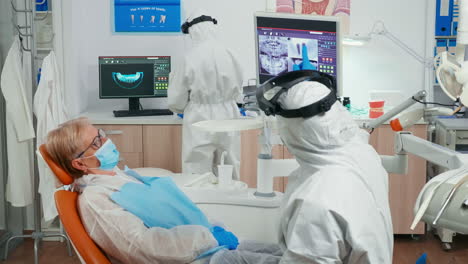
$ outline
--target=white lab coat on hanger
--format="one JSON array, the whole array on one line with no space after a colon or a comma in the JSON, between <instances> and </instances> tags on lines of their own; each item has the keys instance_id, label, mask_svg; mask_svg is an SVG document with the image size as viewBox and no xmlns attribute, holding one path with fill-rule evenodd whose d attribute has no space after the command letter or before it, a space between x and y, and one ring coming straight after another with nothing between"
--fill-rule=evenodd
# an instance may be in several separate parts
<instances>
[{"instance_id":1,"label":"white lab coat on hanger","mask_svg":"<svg viewBox=\"0 0 468 264\"><path fill-rule=\"evenodd\" d=\"M35 136L30 107L27 94L30 90L31 81L23 78L28 75L23 71L31 71L26 67L22 68L22 59L21 44L19 38L15 37L14 41L8 53L0 79L0 84L2 92L6 102L7 157L8 163L8 179L6 193L7 200L15 207L22 207L32 203L34 198L31 153L32 140ZM24 52L24 60L30 59L30 54Z\"/></svg>"},{"instance_id":2,"label":"white lab coat on hanger","mask_svg":"<svg viewBox=\"0 0 468 264\"><path fill-rule=\"evenodd\" d=\"M65 106L63 95L63 87L59 68L57 64L55 53L52 50L49 55L45 57L41 69L41 78L36 92L34 96L34 113L37 118L37 148L46 141L46 137L48 132L58 127L58 125L68 120L68 116ZM55 177L48 167L44 162L38 161L39 175L39 192L41 195L43 213L45 221L51 221L57 214L54 199L54 193L56 189L55 184Z\"/></svg>"}]
</instances>

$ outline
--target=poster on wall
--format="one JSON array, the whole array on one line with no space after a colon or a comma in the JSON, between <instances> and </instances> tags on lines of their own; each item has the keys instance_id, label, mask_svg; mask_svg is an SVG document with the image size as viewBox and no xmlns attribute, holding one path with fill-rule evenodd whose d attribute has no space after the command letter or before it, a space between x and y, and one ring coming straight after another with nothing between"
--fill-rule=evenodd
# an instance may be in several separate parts
<instances>
[{"instance_id":1,"label":"poster on wall","mask_svg":"<svg viewBox=\"0 0 468 264\"><path fill-rule=\"evenodd\" d=\"M276 12L290 13L303 14L322 15L329 16L337 16L341 17L342 27L342 32L345 34L349 34L350 6L350 0L272 0L276 2Z\"/></svg>"},{"instance_id":2,"label":"poster on wall","mask_svg":"<svg viewBox=\"0 0 468 264\"><path fill-rule=\"evenodd\" d=\"M115 32L179 32L181 23L180 0L114 0L114 12Z\"/></svg>"}]
</instances>

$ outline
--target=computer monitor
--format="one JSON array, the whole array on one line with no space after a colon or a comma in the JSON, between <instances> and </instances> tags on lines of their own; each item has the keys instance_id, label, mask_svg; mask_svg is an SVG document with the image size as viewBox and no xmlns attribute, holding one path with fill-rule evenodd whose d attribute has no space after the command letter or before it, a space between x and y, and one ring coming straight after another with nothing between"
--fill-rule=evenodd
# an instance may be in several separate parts
<instances>
[{"instance_id":1,"label":"computer monitor","mask_svg":"<svg viewBox=\"0 0 468 264\"><path fill-rule=\"evenodd\" d=\"M167 97L167 92L169 80L169 74L171 70L171 61L170 56L99 56L99 98L103 99L114 98L129 98L129 112L137 113L140 109L139 98L158 97Z\"/></svg>"},{"instance_id":2,"label":"computer monitor","mask_svg":"<svg viewBox=\"0 0 468 264\"><path fill-rule=\"evenodd\" d=\"M341 39L339 18L326 16L316 16L295 14L271 13L259 12L255 14L255 27L257 74L258 82L263 83L269 79L278 75L292 70L294 64L298 64L302 62L302 45L306 45L310 62L315 66L317 70L335 76L337 81L337 94L341 96L341 78L342 74L341 65Z\"/></svg>"}]
</instances>

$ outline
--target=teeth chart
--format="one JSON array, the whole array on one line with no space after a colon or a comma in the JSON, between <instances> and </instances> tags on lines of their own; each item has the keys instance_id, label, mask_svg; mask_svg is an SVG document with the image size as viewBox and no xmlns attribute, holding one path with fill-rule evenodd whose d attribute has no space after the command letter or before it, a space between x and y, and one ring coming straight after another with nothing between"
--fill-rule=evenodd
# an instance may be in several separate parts
<instances>
[{"instance_id":1,"label":"teeth chart","mask_svg":"<svg viewBox=\"0 0 468 264\"><path fill-rule=\"evenodd\" d=\"M114 28L115 32L180 32L181 19L180 0L147 0L143 1L133 0L114 0Z\"/></svg>"}]
</instances>

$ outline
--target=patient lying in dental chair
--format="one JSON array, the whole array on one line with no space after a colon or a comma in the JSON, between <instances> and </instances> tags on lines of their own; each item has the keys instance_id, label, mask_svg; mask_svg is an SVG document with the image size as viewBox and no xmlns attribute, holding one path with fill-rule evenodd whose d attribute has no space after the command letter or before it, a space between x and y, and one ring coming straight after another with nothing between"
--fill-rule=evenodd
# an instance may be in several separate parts
<instances>
[{"instance_id":1,"label":"patient lying in dental chair","mask_svg":"<svg viewBox=\"0 0 468 264\"><path fill-rule=\"evenodd\" d=\"M212 264L225 263L278 263L282 254L280 246L251 242L243 242L239 245L236 236L222 227L212 225L201 211L179 190L170 177L157 177L161 176L171 176L171 172L164 170L155 171L154 177L143 177L131 169L121 170L116 166L119 160L119 153L111 140L107 138L103 131L92 126L86 118L79 118L63 124L57 129L50 132L47 139L46 148L52 159L74 178L73 188L80 193L78 205L83 224L90 236L115 262L128 263L208 263Z\"/></svg>"}]
</instances>

